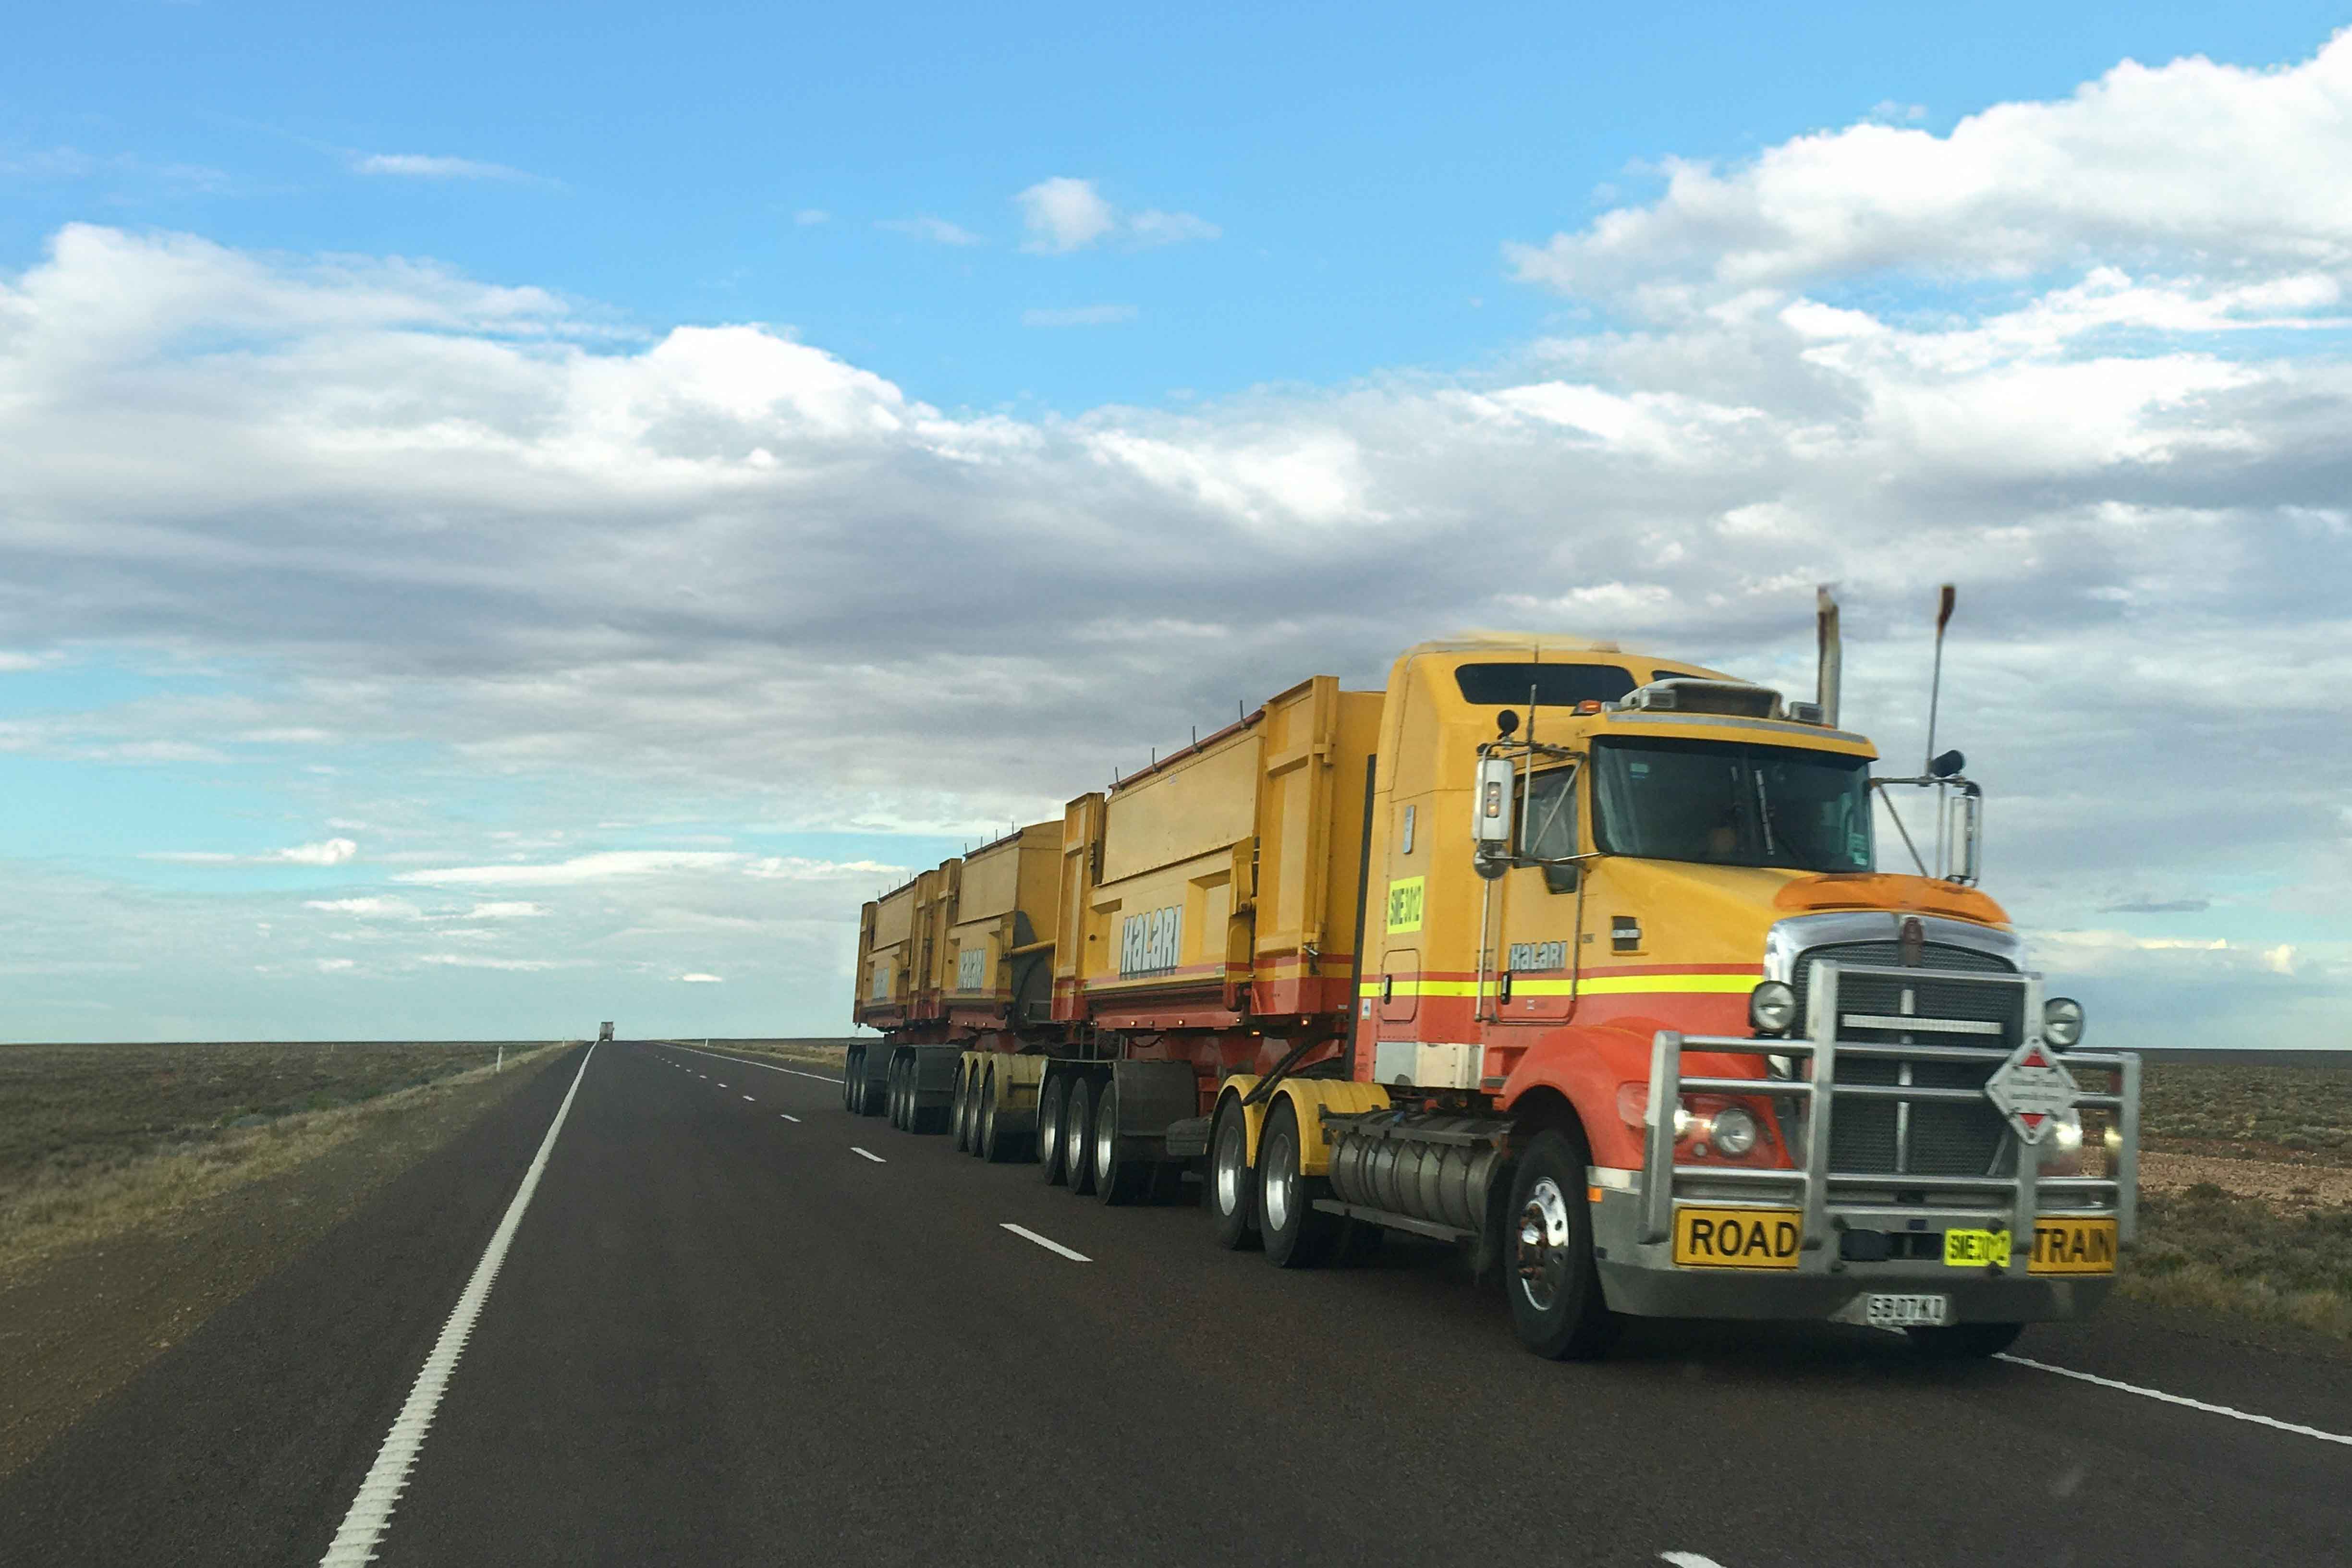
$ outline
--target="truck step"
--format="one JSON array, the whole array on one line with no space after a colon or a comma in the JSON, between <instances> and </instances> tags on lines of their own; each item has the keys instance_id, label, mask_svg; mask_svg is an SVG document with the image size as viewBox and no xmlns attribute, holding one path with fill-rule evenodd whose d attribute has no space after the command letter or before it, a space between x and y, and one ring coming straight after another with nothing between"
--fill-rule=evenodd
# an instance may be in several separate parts
<instances>
[{"instance_id":1,"label":"truck step","mask_svg":"<svg viewBox=\"0 0 2352 1568\"><path fill-rule=\"evenodd\" d=\"M1446 1241L1462 1241L1475 1239L1475 1232L1392 1212L1346 1203L1331 1198L1318 1198L1312 1206L1319 1211L1370 1222Z\"/></svg>"},{"instance_id":2,"label":"truck step","mask_svg":"<svg viewBox=\"0 0 2352 1568\"><path fill-rule=\"evenodd\" d=\"M1171 1159L1207 1155L1211 1120L1208 1116L1177 1120L1167 1127L1164 1144L1165 1155Z\"/></svg>"}]
</instances>

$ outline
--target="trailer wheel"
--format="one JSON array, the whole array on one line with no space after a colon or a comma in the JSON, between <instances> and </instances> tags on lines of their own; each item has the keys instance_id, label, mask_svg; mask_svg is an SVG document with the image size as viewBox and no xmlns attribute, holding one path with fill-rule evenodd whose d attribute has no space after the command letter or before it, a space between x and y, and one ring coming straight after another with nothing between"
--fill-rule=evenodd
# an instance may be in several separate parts
<instances>
[{"instance_id":1,"label":"trailer wheel","mask_svg":"<svg viewBox=\"0 0 2352 1568\"><path fill-rule=\"evenodd\" d=\"M845 1113L856 1113L855 1087L860 1079L864 1050L860 1048L847 1051L845 1061L845 1072L842 1083L842 1106Z\"/></svg>"},{"instance_id":2,"label":"trailer wheel","mask_svg":"<svg viewBox=\"0 0 2352 1568\"><path fill-rule=\"evenodd\" d=\"M957 1153L966 1152L970 1146L971 1131L969 1113L973 1103L971 1083L966 1063L960 1060L955 1074L950 1113L950 1130L952 1135L952 1145Z\"/></svg>"},{"instance_id":3,"label":"trailer wheel","mask_svg":"<svg viewBox=\"0 0 2352 1568\"><path fill-rule=\"evenodd\" d=\"M1329 1196L1328 1180L1304 1175L1299 1169L1303 1143L1294 1101L1284 1096L1269 1114L1261 1141L1259 1205L1267 1260L1282 1268L1318 1267L1328 1260L1338 1238L1339 1218L1314 1208L1315 1199Z\"/></svg>"},{"instance_id":4,"label":"trailer wheel","mask_svg":"<svg viewBox=\"0 0 2352 1568\"><path fill-rule=\"evenodd\" d=\"M1092 1132L1095 1119L1096 1086L1090 1076L1076 1075L1072 1078L1066 1107L1063 1135L1064 1155L1069 1190L1080 1195L1093 1194L1096 1186L1092 1153Z\"/></svg>"},{"instance_id":5,"label":"trailer wheel","mask_svg":"<svg viewBox=\"0 0 2352 1568\"><path fill-rule=\"evenodd\" d=\"M1916 1352L1930 1359L1953 1361L1988 1358L2005 1351L2019 1337L2025 1324L2019 1322L1965 1322L1940 1326L1911 1327L1904 1331Z\"/></svg>"},{"instance_id":6,"label":"trailer wheel","mask_svg":"<svg viewBox=\"0 0 2352 1568\"><path fill-rule=\"evenodd\" d=\"M1218 1113L1213 1131L1211 1163L1207 1185L1209 1204L1215 1217L1215 1238L1221 1248L1241 1249L1257 1240L1255 1178L1246 1158L1246 1129L1244 1113L1230 1101Z\"/></svg>"},{"instance_id":7,"label":"trailer wheel","mask_svg":"<svg viewBox=\"0 0 2352 1568\"><path fill-rule=\"evenodd\" d=\"M1591 1216L1584 1194L1588 1160L1580 1135L1556 1128L1538 1134L1517 1164L1507 1217L1517 1231L1500 1239L1511 1250L1506 1280L1515 1326L1524 1345L1549 1359L1591 1359L1603 1354L1614 1337L1620 1322L1606 1307L1592 1251Z\"/></svg>"},{"instance_id":8,"label":"trailer wheel","mask_svg":"<svg viewBox=\"0 0 2352 1568\"><path fill-rule=\"evenodd\" d=\"M1108 1207L1132 1204L1150 1186L1152 1166L1149 1161L1118 1158L1117 1081L1115 1076L1102 1083L1096 1110L1093 1145L1096 1194Z\"/></svg>"},{"instance_id":9,"label":"trailer wheel","mask_svg":"<svg viewBox=\"0 0 2352 1568\"><path fill-rule=\"evenodd\" d=\"M1063 1143L1063 1124L1068 1080L1059 1075L1048 1079L1040 1093L1037 1126L1040 1162L1045 1182L1051 1186L1059 1185L1065 1180L1066 1171Z\"/></svg>"},{"instance_id":10,"label":"trailer wheel","mask_svg":"<svg viewBox=\"0 0 2352 1568\"><path fill-rule=\"evenodd\" d=\"M978 1128L981 1156L986 1163L1004 1163L1012 1157L1012 1137L1003 1131L998 1111L999 1097L994 1080L994 1069L992 1065L988 1069L982 1082L978 1121Z\"/></svg>"},{"instance_id":11,"label":"trailer wheel","mask_svg":"<svg viewBox=\"0 0 2352 1568\"><path fill-rule=\"evenodd\" d=\"M908 1115L908 1103L911 1098L907 1082L908 1063L905 1058L894 1057L889 1074L888 1123L893 1128L903 1131L910 1130L910 1119Z\"/></svg>"}]
</instances>

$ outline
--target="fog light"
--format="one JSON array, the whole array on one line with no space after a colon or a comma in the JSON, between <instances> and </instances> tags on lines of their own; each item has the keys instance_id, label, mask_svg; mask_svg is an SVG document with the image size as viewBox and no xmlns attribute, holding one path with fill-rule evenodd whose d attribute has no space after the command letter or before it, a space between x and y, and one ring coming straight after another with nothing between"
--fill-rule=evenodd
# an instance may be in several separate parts
<instances>
[{"instance_id":1,"label":"fog light","mask_svg":"<svg viewBox=\"0 0 2352 1568\"><path fill-rule=\"evenodd\" d=\"M1758 1124L1752 1113L1738 1106L1728 1106L1716 1112L1712 1118L1714 1141L1719 1153L1733 1157L1744 1156L1755 1148L1759 1135Z\"/></svg>"},{"instance_id":2,"label":"fog light","mask_svg":"<svg viewBox=\"0 0 2352 1568\"><path fill-rule=\"evenodd\" d=\"M1792 987L1780 981L1766 981L1755 987L1750 996L1748 1012L1752 1027L1760 1034L1776 1035L1785 1033L1795 1021L1796 999Z\"/></svg>"},{"instance_id":3,"label":"fog light","mask_svg":"<svg viewBox=\"0 0 2352 1568\"><path fill-rule=\"evenodd\" d=\"M2079 1002L2070 998L2055 997L2045 1000L2043 1010L2043 1038L2052 1045L2061 1050L2071 1049L2083 1038L2084 1020L2084 1009Z\"/></svg>"}]
</instances>

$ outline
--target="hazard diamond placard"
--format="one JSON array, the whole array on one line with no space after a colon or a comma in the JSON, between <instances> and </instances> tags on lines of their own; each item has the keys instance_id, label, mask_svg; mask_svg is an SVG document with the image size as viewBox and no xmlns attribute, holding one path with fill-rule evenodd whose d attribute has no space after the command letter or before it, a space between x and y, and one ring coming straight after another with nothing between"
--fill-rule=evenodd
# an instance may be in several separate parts
<instances>
[{"instance_id":1,"label":"hazard diamond placard","mask_svg":"<svg viewBox=\"0 0 2352 1568\"><path fill-rule=\"evenodd\" d=\"M2024 1143L2039 1143L2056 1115L2073 1107L2081 1091L2077 1082L2046 1045L2031 1040L2015 1051L1988 1079L1985 1088L1990 1100L2003 1113Z\"/></svg>"}]
</instances>

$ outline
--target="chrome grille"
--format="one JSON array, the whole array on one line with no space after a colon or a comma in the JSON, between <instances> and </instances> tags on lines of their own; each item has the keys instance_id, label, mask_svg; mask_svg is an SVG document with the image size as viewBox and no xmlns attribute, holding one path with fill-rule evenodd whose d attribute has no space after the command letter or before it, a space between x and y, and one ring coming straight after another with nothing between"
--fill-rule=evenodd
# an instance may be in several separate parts
<instances>
[{"instance_id":1,"label":"chrome grille","mask_svg":"<svg viewBox=\"0 0 2352 1568\"><path fill-rule=\"evenodd\" d=\"M1841 1101L1832 1123L1831 1165L1837 1171L1861 1174L1983 1176L2009 1174L2015 1157L2003 1116L1990 1103L1910 1103L1849 1099ZM2013 1048L2023 1040L2023 991L2016 986L1971 983L1968 975L2013 974L2011 965L1995 955L1947 944L1929 944L1922 953L1923 965L1898 980L1842 973L1835 1038L1843 1041L1898 1042L1906 1030L1849 1026L1843 1020L1854 1015L1970 1020L1999 1025L1999 1034L1953 1035L1926 1031L1909 1033L1914 1043ZM1893 1085L1905 1082L1922 1087L1981 1089L1992 1068L1987 1063L1922 1061L1907 1062L1839 1055L1835 1071L1841 1083ZM1843 965L1900 966L1900 946L1892 940L1818 946L1801 955L1793 976L1801 1010L1814 959L1832 959ZM1911 1008L1903 1007L1904 991L1911 992Z\"/></svg>"}]
</instances>

